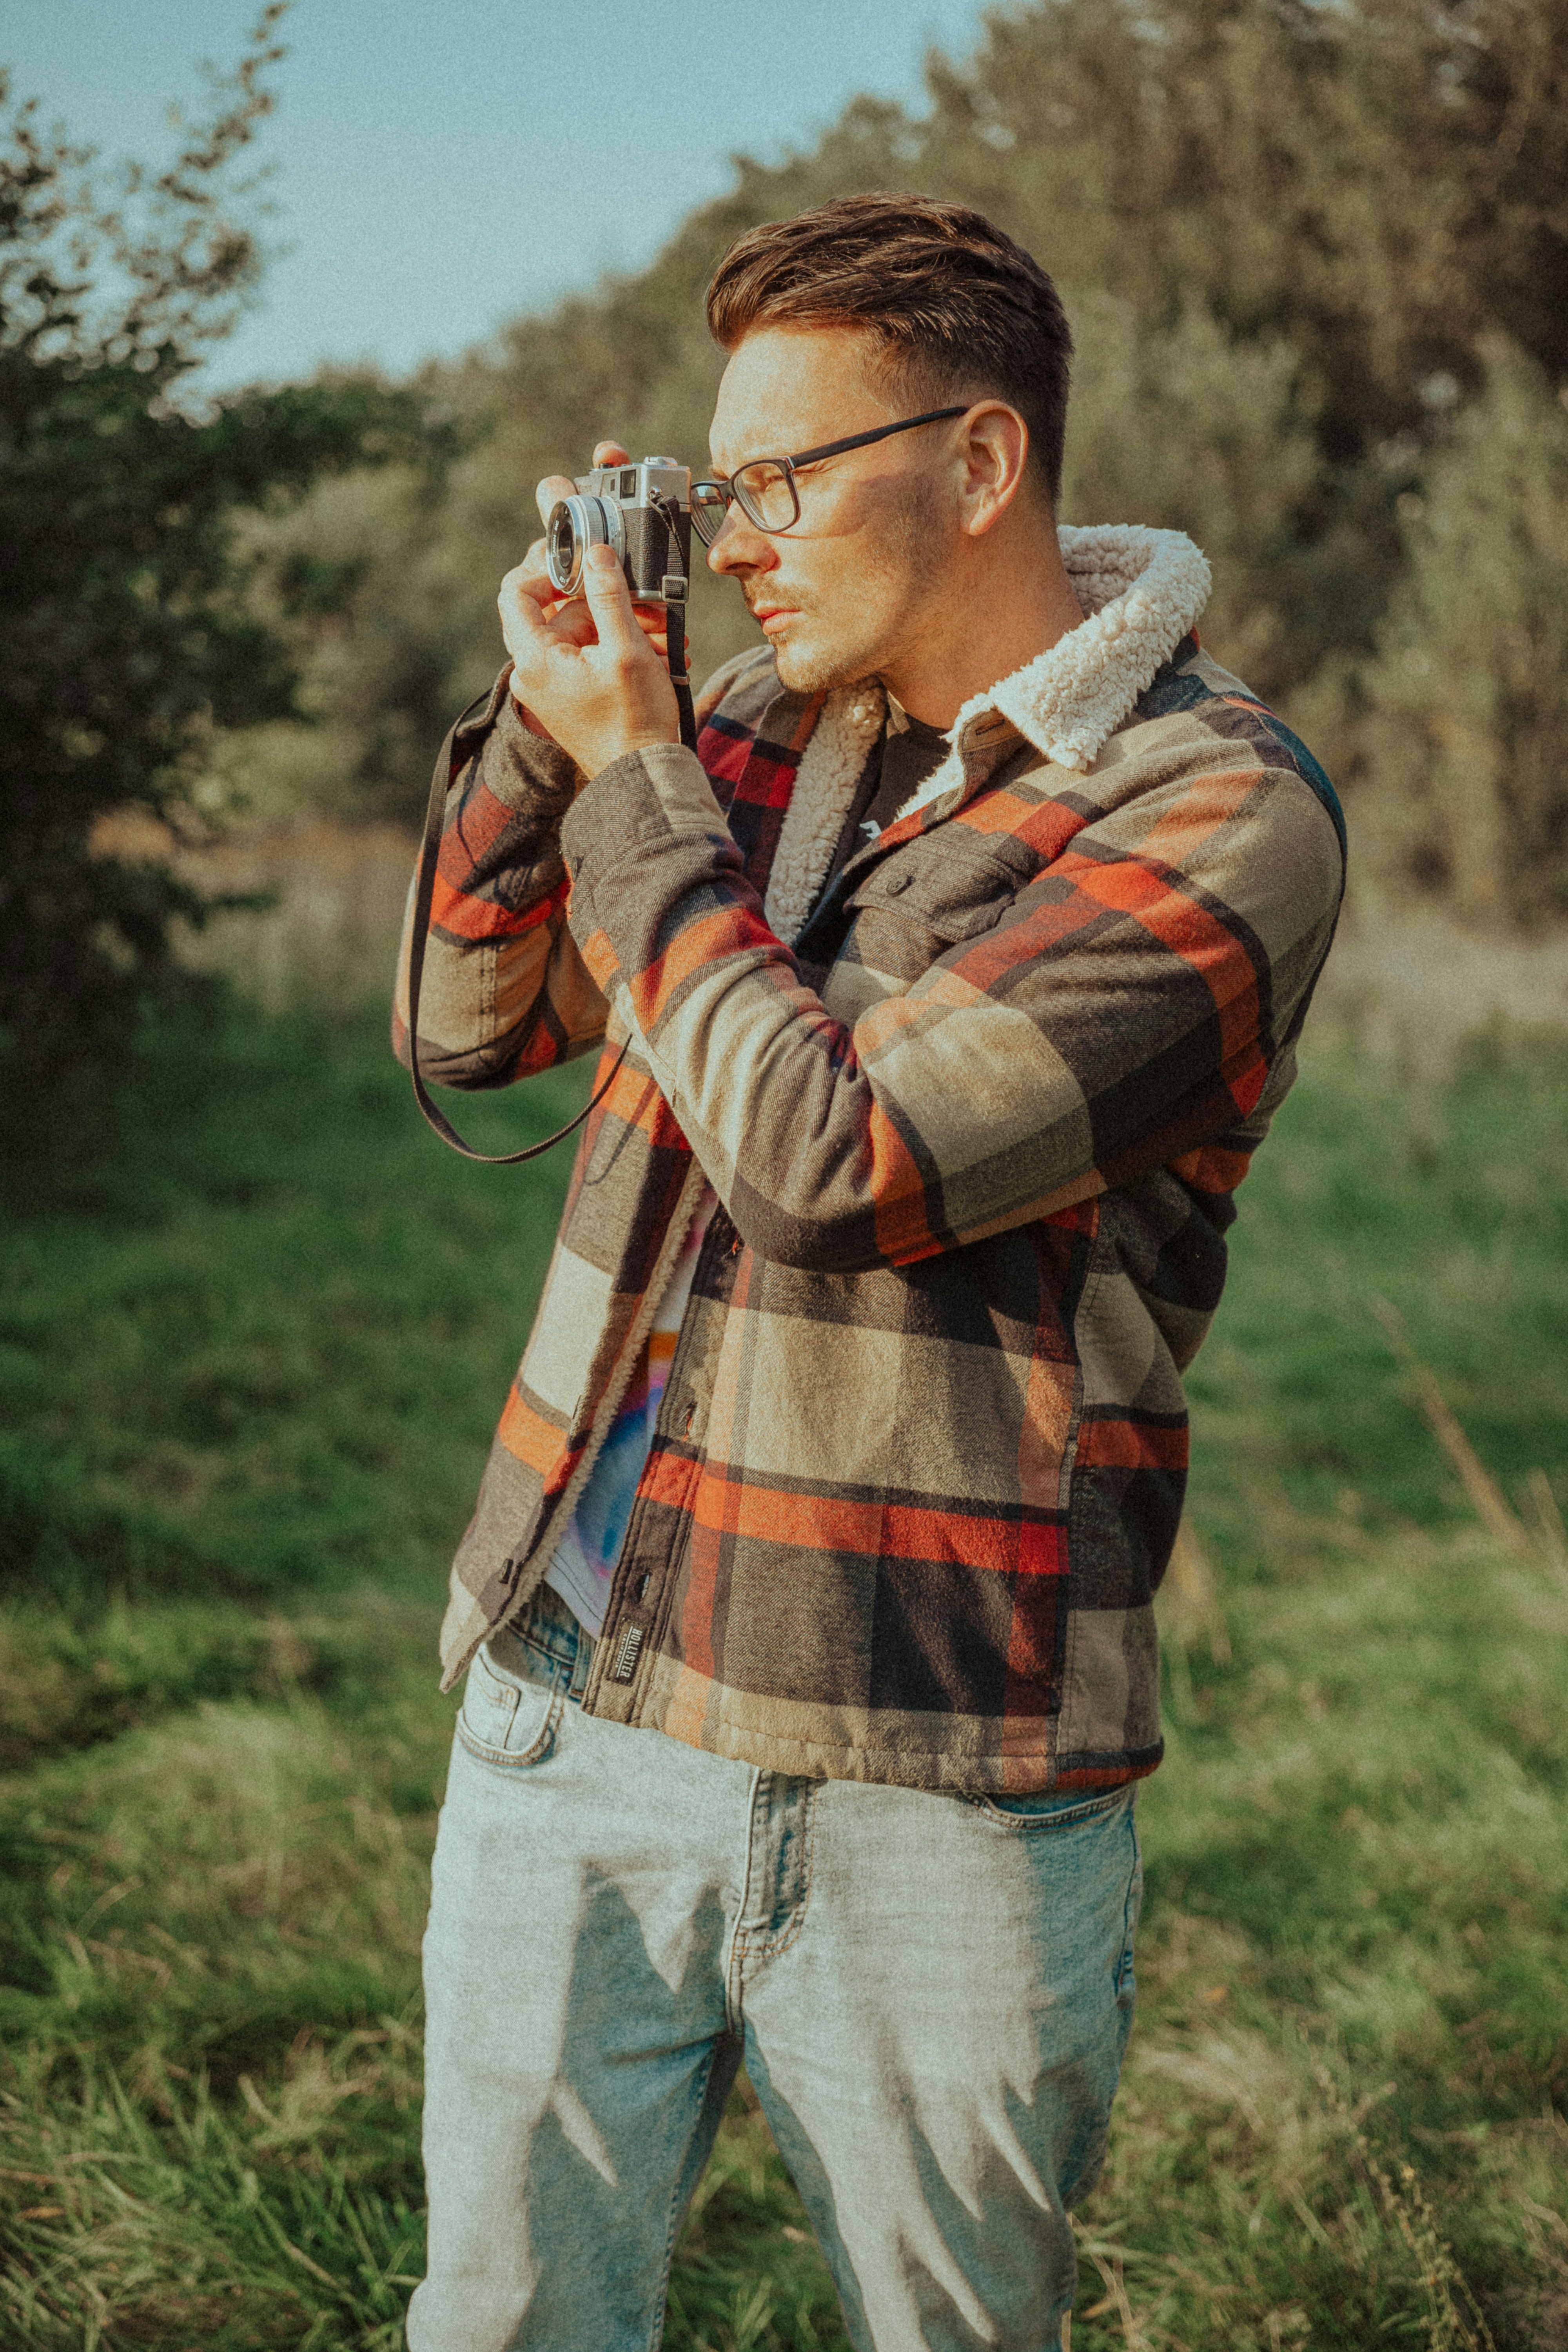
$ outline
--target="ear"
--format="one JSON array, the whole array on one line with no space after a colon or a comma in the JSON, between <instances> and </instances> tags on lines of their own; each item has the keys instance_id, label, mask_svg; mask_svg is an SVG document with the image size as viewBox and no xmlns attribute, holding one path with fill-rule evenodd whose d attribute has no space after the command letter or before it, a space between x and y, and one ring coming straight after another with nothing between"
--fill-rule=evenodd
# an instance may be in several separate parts
<instances>
[{"instance_id":1,"label":"ear","mask_svg":"<svg viewBox=\"0 0 1568 2352\"><path fill-rule=\"evenodd\" d=\"M976 403L963 422L965 440L962 452L961 527L968 536L980 537L993 529L1025 489L1029 446L1028 427L1019 412L997 399Z\"/></svg>"}]
</instances>

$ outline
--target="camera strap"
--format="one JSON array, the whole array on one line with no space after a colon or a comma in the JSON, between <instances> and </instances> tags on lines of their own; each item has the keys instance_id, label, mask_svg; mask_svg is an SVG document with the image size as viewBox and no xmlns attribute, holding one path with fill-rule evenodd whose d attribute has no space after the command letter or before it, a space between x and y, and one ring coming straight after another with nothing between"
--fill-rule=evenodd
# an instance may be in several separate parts
<instances>
[{"instance_id":1,"label":"camera strap","mask_svg":"<svg viewBox=\"0 0 1568 2352\"><path fill-rule=\"evenodd\" d=\"M545 1139L508 1153L488 1154L476 1150L464 1140L429 1096L418 1062L418 1020L423 974L457 731L475 706L471 703L448 731L435 763L425 818L411 932L408 979L408 1042L413 1091L424 1118L445 1143L468 1160L486 1165L511 1166L543 1155L581 1128L609 1092L633 1042L628 1035L605 1079L581 1112ZM679 706L681 742L696 751L695 716L685 651L686 581L673 575L665 581L669 670ZM667 593L679 587L679 596Z\"/></svg>"},{"instance_id":2,"label":"camera strap","mask_svg":"<svg viewBox=\"0 0 1568 2352\"><path fill-rule=\"evenodd\" d=\"M686 655L686 610L689 582L679 574L668 574L661 583L661 593L667 614L667 662L678 702L681 741L695 752L697 739L694 707Z\"/></svg>"}]
</instances>

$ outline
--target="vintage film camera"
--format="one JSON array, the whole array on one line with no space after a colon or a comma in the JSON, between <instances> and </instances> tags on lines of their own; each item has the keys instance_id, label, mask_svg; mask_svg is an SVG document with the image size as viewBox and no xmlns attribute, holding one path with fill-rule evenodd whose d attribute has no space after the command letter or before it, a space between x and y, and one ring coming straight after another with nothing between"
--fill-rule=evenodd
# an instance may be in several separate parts
<instances>
[{"instance_id":1,"label":"vintage film camera","mask_svg":"<svg viewBox=\"0 0 1568 2352\"><path fill-rule=\"evenodd\" d=\"M564 597L583 593L583 559L589 545L609 544L621 564L633 599L684 605L688 595L690 551L690 470L666 457L646 457L634 464L595 469L576 479L576 495L556 502L546 522L546 564L551 581Z\"/></svg>"}]
</instances>

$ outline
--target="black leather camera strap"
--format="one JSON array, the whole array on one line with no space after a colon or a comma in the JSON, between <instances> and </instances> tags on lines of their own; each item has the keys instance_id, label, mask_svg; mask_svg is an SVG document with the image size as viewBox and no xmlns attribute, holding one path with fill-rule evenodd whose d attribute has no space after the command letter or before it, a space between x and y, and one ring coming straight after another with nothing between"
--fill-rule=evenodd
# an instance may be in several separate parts
<instances>
[{"instance_id":1,"label":"black leather camera strap","mask_svg":"<svg viewBox=\"0 0 1568 2352\"><path fill-rule=\"evenodd\" d=\"M413 1090L422 1116L445 1143L468 1160L486 1165L510 1166L542 1156L580 1129L609 1092L633 1042L628 1035L605 1079L581 1112L545 1139L508 1153L488 1154L476 1150L465 1141L431 1098L419 1066L418 1022L423 974L457 732L476 705L471 703L449 730L435 762L425 819L411 933L408 980L408 1041ZM679 711L681 740L693 751L696 745L695 718L685 655L685 602L668 598L668 664Z\"/></svg>"}]
</instances>

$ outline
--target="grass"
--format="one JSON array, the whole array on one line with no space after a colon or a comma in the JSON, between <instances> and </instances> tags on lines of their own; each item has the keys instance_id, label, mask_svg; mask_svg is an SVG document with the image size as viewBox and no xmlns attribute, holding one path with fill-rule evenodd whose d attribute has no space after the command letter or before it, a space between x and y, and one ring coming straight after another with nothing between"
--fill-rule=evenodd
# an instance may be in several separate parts
<instances>
[{"instance_id":1,"label":"grass","mask_svg":"<svg viewBox=\"0 0 1568 2352\"><path fill-rule=\"evenodd\" d=\"M111 1105L64 1167L13 1171L5 1288L0 1309L0 1571L65 1598L114 1591L247 1594L342 1588L367 1574L392 1590L416 1591L470 1507L474 1465L517 1360L552 1238L564 1160L503 1171L467 1167L426 1132L374 1022L338 1031L303 1018L268 1024L237 1015L217 1034L183 1028L150 1041L134 1092ZM568 1117L584 1084L576 1069L470 1111L471 1128L526 1142Z\"/></svg>"},{"instance_id":2,"label":"grass","mask_svg":"<svg viewBox=\"0 0 1568 2352\"><path fill-rule=\"evenodd\" d=\"M443 1573L545 1257L564 1165L474 1171L426 1139L372 1033L236 1017L221 1035L168 1035L64 1171L14 1181L0 1343L6 1585L0 1604L0 2344L46 2352L282 2347L391 2352L419 2258L417 1932L453 1706L436 1695L429 1660ZM1564 1060L1546 1051L1473 1067L1419 1120L1351 1066L1312 1062L1244 1197L1231 1292L1193 1383L1199 1440L1192 1515L1214 1569L1173 1584L1165 1601L1170 1759L1140 1797L1150 1887L1140 1958L1141 2009L1105 2179L1079 2218L1084 2263L1073 2347L1495 2347L1533 2352L1568 2346L1568 1579L1544 1549L1513 1556L1479 1527L1365 1302L1385 1293L1510 1496L1540 1467L1566 1496ZM679 2352L795 2352L844 2345L835 2303L790 2187L742 2091L679 2251L668 2341ZM522 1136L566 1115L577 1081L473 1109L474 1128Z\"/></svg>"}]
</instances>

